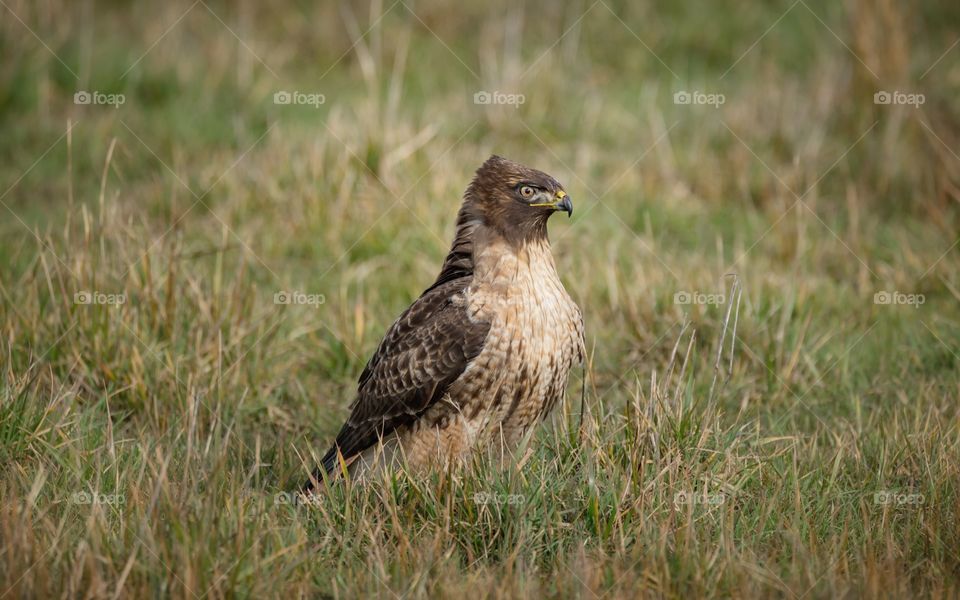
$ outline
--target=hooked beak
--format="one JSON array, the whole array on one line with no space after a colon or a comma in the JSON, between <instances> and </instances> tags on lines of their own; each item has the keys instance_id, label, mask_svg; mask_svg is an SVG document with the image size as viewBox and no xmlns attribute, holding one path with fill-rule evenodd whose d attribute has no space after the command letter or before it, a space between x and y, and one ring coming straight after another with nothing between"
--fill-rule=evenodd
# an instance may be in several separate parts
<instances>
[{"instance_id":1,"label":"hooked beak","mask_svg":"<svg viewBox=\"0 0 960 600\"><path fill-rule=\"evenodd\" d=\"M573 205L569 196L562 189L556 193L554 201L555 202L531 204L530 206L541 207L548 207L558 211L564 211L568 213L568 217L572 217L573 211Z\"/></svg>"},{"instance_id":2,"label":"hooked beak","mask_svg":"<svg viewBox=\"0 0 960 600\"><path fill-rule=\"evenodd\" d=\"M568 218L573 216L573 204L571 198L562 190L556 194L557 201L554 205L554 209L568 212Z\"/></svg>"}]
</instances>

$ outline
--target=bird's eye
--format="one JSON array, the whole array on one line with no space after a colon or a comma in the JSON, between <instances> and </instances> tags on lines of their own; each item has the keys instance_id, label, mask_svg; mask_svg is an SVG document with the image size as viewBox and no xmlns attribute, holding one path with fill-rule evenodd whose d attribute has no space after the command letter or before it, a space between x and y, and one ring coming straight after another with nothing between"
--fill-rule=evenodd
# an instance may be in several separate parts
<instances>
[{"instance_id":1,"label":"bird's eye","mask_svg":"<svg viewBox=\"0 0 960 600\"><path fill-rule=\"evenodd\" d=\"M535 191L532 187L527 185L523 185L520 189L520 193L522 197L528 199L534 196Z\"/></svg>"}]
</instances>

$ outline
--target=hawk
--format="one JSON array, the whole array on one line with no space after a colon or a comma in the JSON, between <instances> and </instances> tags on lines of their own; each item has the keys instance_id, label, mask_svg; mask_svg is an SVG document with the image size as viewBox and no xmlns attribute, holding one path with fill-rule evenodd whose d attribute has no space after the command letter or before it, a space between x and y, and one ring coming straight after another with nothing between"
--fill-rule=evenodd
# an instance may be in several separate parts
<instances>
[{"instance_id":1,"label":"hawk","mask_svg":"<svg viewBox=\"0 0 960 600\"><path fill-rule=\"evenodd\" d=\"M515 448L532 428L547 417L564 393L570 369L585 359L583 315L560 282L547 234L547 219L557 211L573 212L572 200L553 177L494 154L476 172L459 208L454 239L435 282L392 324L360 376L357 395L350 408L351 413L305 488L308 492L324 478L340 475L341 459L353 478L363 479L376 469L400 462L415 470L465 459L474 451L488 447Z\"/></svg>"}]
</instances>

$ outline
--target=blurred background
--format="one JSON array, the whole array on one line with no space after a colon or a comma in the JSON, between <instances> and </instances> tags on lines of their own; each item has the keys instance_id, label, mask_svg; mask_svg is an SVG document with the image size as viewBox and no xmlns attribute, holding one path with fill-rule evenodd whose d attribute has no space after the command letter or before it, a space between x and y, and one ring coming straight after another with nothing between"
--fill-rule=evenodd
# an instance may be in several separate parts
<instances>
[{"instance_id":1,"label":"blurred background","mask_svg":"<svg viewBox=\"0 0 960 600\"><path fill-rule=\"evenodd\" d=\"M696 329L689 371L666 375L692 404L709 390L719 340L734 341L733 360L717 408L725 425L752 428L769 441L800 434L813 441L797 450L750 446L756 463L796 454L818 481L834 459L857 485L888 468L913 482L930 462L889 466L882 440L940 448L943 477L957 472L956 431L931 433L923 418L956 414L960 268L957 245L960 192L960 3L876 0L703 3L596 2L224 2L0 1L0 317L6 396L4 461L20 466L1 485L12 497L101 476L98 465L111 457L104 433L139 440L111 474L136 472L159 447L192 456L178 433L231 431L241 442L223 439L221 463L208 456L211 481L279 490L296 480L341 424L359 373L388 325L434 278L451 239L459 200L475 169L493 152L543 170L560 180L576 202L573 220L554 219L549 227L561 278L585 314L589 360L585 380L576 376L561 420L579 412L580 386L596 425L626 410ZM22 559L7 558L7 576L33 563L116 582L64 549L39 560L55 537L19 545ZM734 277L744 286L736 335L722 335ZM815 575L840 569L825 558L819 568L779 571L784 580L817 584ZM955 485L933 477L927 483L955 500L939 504L945 524L956 516ZM918 551L934 563L925 582L958 563L946 551ZM173 538L149 547L189 572ZM921 549L923 528L908 520L900 533ZM195 575L220 593L237 583ZM184 488L201 485L183 461ZM173 503L176 514L191 523L189 503ZM289 568L308 582L313 571L299 563ZM128 555L117 551L117 578ZM44 585L36 573L20 585Z\"/></svg>"},{"instance_id":2,"label":"blurred background","mask_svg":"<svg viewBox=\"0 0 960 600\"><path fill-rule=\"evenodd\" d=\"M330 340L299 350L314 368L318 352L339 354L349 372L392 317L430 282L448 245L459 197L477 165L494 152L548 171L565 183L578 202L574 222L551 225L563 273L604 341L596 350L615 371L619 357L659 337L665 324L659 306L679 291L723 292L722 274L738 271L752 289L790 285L830 314L873 309L856 299L887 288L932 293L940 274L954 273L958 169L956 6L938 2L755 3L712 10L684 2L669 7L611 2L464 5L439 2L308 3L200 2L158 6L133 2L4 2L0 91L4 257L10 284L31 261L37 237L67 230L73 237L45 242L53 264L112 292L172 268L202 279L216 265L250 280L257 293L293 290L326 295L323 310L298 313L302 327ZM106 231L91 274L75 252L85 213ZM163 317L171 329L192 327L175 303ZM876 93L902 93L903 104L876 104ZM670 306L668 322L680 321L682 308Z\"/></svg>"}]
</instances>

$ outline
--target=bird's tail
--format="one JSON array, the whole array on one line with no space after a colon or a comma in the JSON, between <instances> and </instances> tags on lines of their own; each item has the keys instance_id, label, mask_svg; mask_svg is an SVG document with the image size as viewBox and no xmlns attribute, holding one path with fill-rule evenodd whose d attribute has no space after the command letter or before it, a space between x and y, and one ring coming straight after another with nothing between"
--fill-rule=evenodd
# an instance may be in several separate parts
<instances>
[{"instance_id":1,"label":"bird's tail","mask_svg":"<svg viewBox=\"0 0 960 600\"><path fill-rule=\"evenodd\" d=\"M321 460L319 466L313 470L309 479L302 487L302 492L306 494L311 494L322 486L325 479L332 482L339 480L342 474L340 466L340 445L334 444L326 453ZM347 460L347 465L352 461Z\"/></svg>"}]
</instances>

